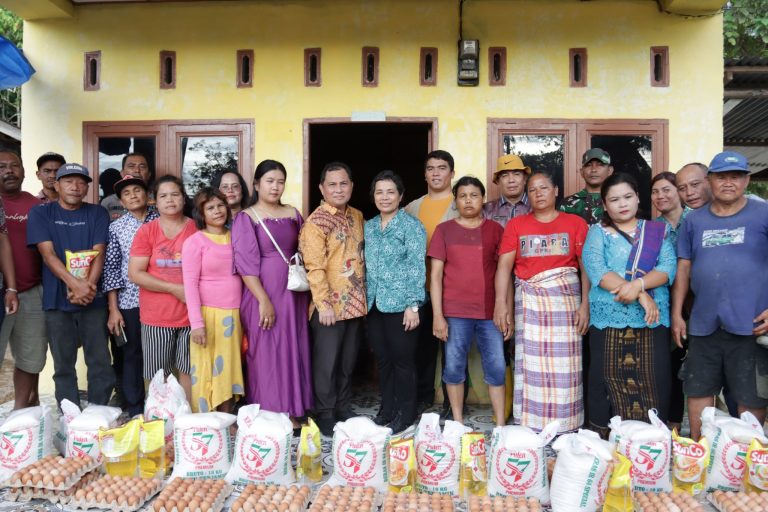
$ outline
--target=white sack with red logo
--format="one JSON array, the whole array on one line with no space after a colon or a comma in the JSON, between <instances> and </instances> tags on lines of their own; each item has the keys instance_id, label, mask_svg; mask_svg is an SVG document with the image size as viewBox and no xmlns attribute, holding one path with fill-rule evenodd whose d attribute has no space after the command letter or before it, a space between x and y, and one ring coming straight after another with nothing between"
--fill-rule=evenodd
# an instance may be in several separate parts
<instances>
[{"instance_id":1,"label":"white sack with red logo","mask_svg":"<svg viewBox=\"0 0 768 512\"><path fill-rule=\"evenodd\" d=\"M740 491L746 467L746 454L750 443L756 438L763 444L768 443L761 425L754 415L748 412L741 413L740 419L722 415L713 407L706 407L702 413L702 435L710 440L710 457L711 463L707 469L706 480L706 492L721 491Z\"/></svg>"},{"instance_id":2,"label":"white sack with red logo","mask_svg":"<svg viewBox=\"0 0 768 512\"><path fill-rule=\"evenodd\" d=\"M43 405L12 411L0 427L0 482L8 480L14 472L52 453L54 449L52 444L53 430L51 411L48 406Z\"/></svg>"},{"instance_id":3,"label":"white sack with red logo","mask_svg":"<svg viewBox=\"0 0 768 512\"><path fill-rule=\"evenodd\" d=\"M550 493L553 512L594 512L601 510L606 496L612 465L612 444L599 438L598 433L579 429L578 433L565 434L556 439L551 447L558 453L552 478Z\"/></svg>"},{"instance_id":4,"label":"white sack with red logo","mask_svg":"<svg viewBox=\"0 0 768 512\"><path fill-rule=\"evenodd\" d=\"M497 427L492 431L488 492L490 496L532 497L538 499L544 507L550 505L550 492L544 448L556 435L560 427L560 421L552 421L539 434L525 426L511 426Z\"/></svg>"},{"instance_id":5,"label":"white sack with red logo","mask_svg":"<svg viewBox=\"0 0 768 512\"><path fill-rule=\"evenodd\" d=\"M96 405L89 405L80 413L75 416L68 422L64 457L82 457L89 456L98 461L102 461L99 439L99 429L115 427L117 420L122 412L120 408Z\"/></svg>"},{"instance_id":6,"label":"white sack with red logo","mask_svg":"<svg viewBox=\"0 0 768 512\"><path fill-rule=\"evenodd\" d=\"M144 417L146 421L161 419L165 420L165 442L172 440L174 433L174 422L177 417L191 413L191 409L186 397L184 390L173 375L164 378L164 370L160 369L154 376L150 382L144 412Z\"/></svg>"},{"instance_id":7,"label":"white sack with red logo","mask_svg":"<svg viewBox=\"0 0 768 512\"><path fill-rule=\"evenodd\" d=\"M176 477L206 479L223 479L231 468L233 439L229 427L234 424L237 417L231 414L220 412L209 412L207 413L192 413L177 417L174 423L174 468L170 480Z\"/></svg>"},{"instance_id":8,"label":"white sack with red logo","mask_svg":"<svg viewBox=\"0 0 768 512\"><path fill-rule=\"evenodd\" d=\"M75 404L67 399L63 399L60 403L61 414L59 418L59 429L55 434L53 440L54 445L61 455L66 455L66 450L67 436L69 423L77 416L81 414L80 408Z\"/></svg>"},{"instance_id":9,"label":"white sack with red logo","mask_svg":"<svg viewBox=\"0 0 768 512\"><path fill-rule=\"evenodd\" d=\"M258 403L239 408L237 419L238 428L232 465L225 478L229 483L240 484L257 483L286 485L295 482L295 475L291 463L291 445L293 429L292 424L287 414L260 410Z\"/></svg>"},{"instance_id":10,"label":"white sack with red logo","mask_svg":"<svg viewBox=\"0 0 768 512\"><path fill-rule=\"evenodd\" d=\"M632 465L631 474L631 479L634 491L655 493L672 491L672 483L670 470L671 464L672 445L671 432L664 422L660 420L654 410L649 410L648 415L651 423L638 422L630 420L622 422L619 416L614 417L609 421L613 437L617 442L616 450L630 460Z\"/></svg>"},{"instance_id":11,"label":"white sack with red logo","mask_svg":"<svg viewBox=\"0 0 768 512\"><path fill-rule=\"evenodd\" d=\"M383 492L387 491L388 479L387 448L389 444L391 429L377 425L367 417L355 417L343 422L339 422L335 425L332 450L333 472L326 485L338 485L356 487L373 487L379 491Z\"/></svg>"},{"instance_id":12,"label":"white sack with red logo","mask_svg":"<svg viewBox=\"0 0 768 512\"><path fill-rule=\"evenodd\" d=\"M439 423L439 415L435 413L424 413L421 417L415 433L415 448L417 469L416 484L417 492L433 494L448 494L458 497L460 469L461 447L461 437L473 429L451 420L446 420L442 432Z\"/></svg>"}]
</instances>

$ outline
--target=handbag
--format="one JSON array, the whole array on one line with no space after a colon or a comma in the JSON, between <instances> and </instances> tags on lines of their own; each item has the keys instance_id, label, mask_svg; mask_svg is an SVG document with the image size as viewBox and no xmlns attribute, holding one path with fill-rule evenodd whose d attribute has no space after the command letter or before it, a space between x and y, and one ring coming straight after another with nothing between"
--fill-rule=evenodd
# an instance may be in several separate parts
<instances>
[{"instance_id":1,"label":"handbag","mask_svg":"<svg viewBox=\"0 0 768 512\"><path fill-rule=\"evenodd\" d=\"M304 292L310 289L307 273L301 255L297 252L288 260L285 255L273 237L270 231L253 207L249 207L250 210L256 218L270 239L275 248L288 266L288 276L286 288L291 291L300 292Z\"/></svg>"}]
</instances>

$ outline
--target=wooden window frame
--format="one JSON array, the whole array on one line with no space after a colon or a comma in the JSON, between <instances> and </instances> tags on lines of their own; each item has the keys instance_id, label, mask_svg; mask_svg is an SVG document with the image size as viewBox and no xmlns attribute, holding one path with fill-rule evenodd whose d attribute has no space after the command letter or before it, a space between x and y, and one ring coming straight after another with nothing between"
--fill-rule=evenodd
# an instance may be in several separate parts
<instances>
[{"instance_id":1,"label":"wooden window frame","mask_svg":"<svg viewBox=\"0 0 768 512\"><path fill-rule=\"evenodd\" d=\"M569 48L569 75L570 87L574 87L576 88L588 86L588 57L587 48ZM574 63L574 57L579 56L581 64L579 72L581 79L580 81L576 81L576 71Z\"/></svg>"},{"instance_id":2,"label":"wooden window frame","mask_svg":"<svg viewBox=\"0 0 768 512\"><path fill-rule=\"evenodd\" d=\"M100 89L101 63L101 50L89 52L84 53L84 63L83 86L83 91L96 91ZM90 63L95 60L96 64L96 78L93 84L91 82Z\"/></svg>"},{"instance_id":3,"label":"wooden window frame","mask_svg":"<svg viewBox=\"0 0 768 512\"><path fill-rule=\"evenodd\" d=\"M253 83L254 55L254 50L250 49L242 49L236 51L236 88L253 88ZM248 74L249 80L245 82L243 75L243 59L248 57Z\"/></svg>"},{"instance_id":4,"label":"wooden window frame","mask_svg":"<svg viewBox=\"0 0 768 512\"><path fill-rule=\"evenodd\" d=\"M507 62L507 47L488 47L488 82L489 86L506 86ZM497 80L494 75L494 58L497 54L500 60L499 79Z\"/></svg>"},{"instance_id":5,"label":"wooden window frame","mask_svg":"<svg viewBox=\"0 0 768 512\"><path fill-rule=\"evenodd\" d=\"M379 68L380 56L379 47L371 47L367 46L362 48L361 71L361 83L363 87L377 87L379 84ZM373 78L372 82L367 80L367 61L369 55L373 57L374 61Z\"/></svg>"},{"instance_id":6,"label":"wooden window frame","mask_svg":"<svg viewBox=\"0 0 768 512\"><path fill-rule=\"evenodd\" d=\"M650 49L650 83L652 87L668 87L670 83L669 51L669 46L652 46ZM656 69L655 62L657 56L660 56L661 62L662 80L656 80L656 76L655 69Z\"/></svg>"},{"instance_id":7,"label":"wooden window frame","mask_svg":"<svg viewBox=\"0 0 768 512\"><path fill-rule=\"evenodd\" d=\"M438 73L438 48L434 47L421 47L420 51L419 82L420 86L436 86L438 78L437 71ZM432 78L428 80L425 77L427 55L431 57L432 65Z\"/></svg>"},{"instance_id":8,"label":"wooden window frame","mask_svg":"<svg viewBox=\"0 0 768 512\"><path fill-rule=\"evenodd\" d=\"M93 183L97 184L99 176L99 163L98 139L104 137L155 137L155 149L156 159L154 166L156 177L169 174L181 177L181 164L180 141L182 137L209 136L238 136L238 170L245 180L251 192L254 169L254 119L213 119L211 120L160 120L138 121L83 121L83 149L84 165L90 170ZM87 199L92 202L99 202L98 185L90 187Z\"/></svg>"},{"instance_id":9,"label":"wooden window frame","mask_svg":"<svg viewBox=\"0 0 768 512\"><path fill-rule=\"evenodd\" d=\"M581 165L581 157L590 147L590 140L593 135L650 135L653 149L651 167L653 176L668 169L669 140L668 119L525 119L489 118L487 124L487 158L486 183L491 184L497 160L501 155L502 141L505 134L565 134L564 187L564 197L583 189L585 183L579 172ZM489 185L488 198L492 200L499 197L498 187Z\"/></svg>"},{"instance_id":10,"label":"wooden window frame","mask_svg":"<svg viewBox=\"0 0 768 512\"><path fill-rule=\"evenodd\" d=\"M177 76L176 65L176 52L164 50L159 52L160 75L159 79L160 89L175 89L176 87ZM171 70L172 76L172 80L169 84L165 80L165 62L167 58L171 58L172 66Z\"/></svg>"},{"instance_id":11,"label":"wooden window frame","mask_svg":"<svg viewBox=\"0 0 768 512\"><path fill-rule=\"evenodd\" d=\"M308 48L304 49L304 83L305 87L320 87L322 84L322 74L321 70L322 54L322 49L318 47L316 48ZM316 58L316 80L312 81L311 79L310 66L312 57Z\"/></svg>"}]
</instances>

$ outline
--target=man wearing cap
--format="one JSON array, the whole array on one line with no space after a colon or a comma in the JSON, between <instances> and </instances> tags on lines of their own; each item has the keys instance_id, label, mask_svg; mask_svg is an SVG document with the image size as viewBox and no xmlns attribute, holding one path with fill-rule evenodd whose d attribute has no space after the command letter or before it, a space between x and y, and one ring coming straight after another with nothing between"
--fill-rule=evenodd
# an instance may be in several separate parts
<instances>
[{"instance_id":1,"label":"man wearing cap","mask_svg":"<svg viewBox=\"0 0 768 512\"><path fill-rule=\"evenodd\" d=\"M485 218L493 220L505 228L508 221L513 218L530 212L530 206L526 190L527 177L532 173L530 167L525 165L519 156L510 154L501 156L498 160L496 170L493 175L493 182L498 186L500 193L499 199L485 203L483 210Z\"/></svg>"},{"instance_id":2,"label":"man wearing cap","mask_svg":"<svg viewBox=\"0 0 768 512\"><path fill-rule=\"evenodd\" d=\"M604 150L600 148L592 148L585 152L582 158L582 166L580 171L586 185L584 189L566 198L560 207L561 211L575 214L580 216L590 225L599 223L604 212L600 191L602 184L613 172L610 155Z\"/></svg>"},{"instance_id":3,"label":"man wearing cap","mask_svg":"<svg viewBox=\"0 0 768 512\"><path fill-rule=\"evenodd\" d=\"M6 347L10 344L14 359L14 410L39 405L38 387L39 375L46 363L48 342L42 305L42 289L41 280L42 262L38 250L27 246L27 224L29 211L41 204L41 200L21 189L25 174L21 159L14 150L0 149L0 193L5 213L5 218L15 272L15 287L6 279L6 295L17 294L20 306L17 312L6 317L0 330L0 358L5 352Z\"/></svg>"},{"instance_id":4,"label":"man wearing cap","mask_svg":"<svg viewBox=\"0 0 768 512\"><path fill-rule=\"evenodd\" d=\"M78 345L82 346L87 369L88 403L107 405L116 381L107 344L107 312L106 301L99 287L108 237L109 215L101 206L84 202L91 179L88 169L77 163L63 164L56 173L55 189L59 200L30 209L27 227L27 245L37 247L43 259L43 307L51 352L54 363L54 380L57 403L66 398L79 406L76 366ZM67 267L66 261L74 272L81 275L73 275ZM86 251L97 251L96 256Z\"/></svg>"},{"instance_id":5,"label":"man wearing cap","mask_svg":"<svg viewBox=\"0 0 768 512\"><path fill-rule=\"evenodd\" d=\"M103 291L107 293L109 313L107 325L110 332L122 343L122 371L117 373L121 375L121 389L129 416L133 416L142 412L144 399L143 360L141 341L141 326L139 316L139 287L128 279L128 265L132 243L136 233L142 225L157 218L157 210L148 208L148 188L144 180L129 173L114 185L115 195L128 212L112 222L109 227L109 239L104 267Z\"/></svg>"},{"instance_id":6,"label":"man wearing cap","mask_svg":"<svg viewBox=\"0 0 768 512\"><path fill-rule=\"evenodd\" d=\"M132 152L124 156L122 160L122 168L120 172L121 177L133 176L142 179L148 188L151 178L151 174L146 157L142 153ZM121 200L117 194L106 196L100 203L110 214L112 222L124 215L127 211L123 205Z\"/></svg>"},{"instance_id":7,"label":"man wearing cap","mask_svg":"<svg viewBox=\"0 0 768 512\"><path fill-rule=\"evenodd\" d=\"M715 156L710 165L707 177L713 196L711 203L691 212L681 226L678 235L678 270L672 296L671 314L673 339L681 348L683 339L689 339L688 355L683 371L684 390L688 398L688 408L692 438L698 439L701 432L701 413L705 407L713 405L715 397L726 384L738 404L739 411L751 411L762 425L765 420L765 408L768 404L768 351L756 343L756 337L768 333L768 273L765 268L768 251L768 203L747 200L745 193L749 178L746 158L738 152L726 151ZM695 294L688 328L682 316L683 303L690 286Z\"/></svg>"},{"instance_id":8,"label":"man wearing cap","mask_svg":"<svg viewBox=\"0 0 768 512\"><path fill-rule=\"evenodd\" d=\"M66 163L65 158L60 154L53 152L47 152L38 158L36 163L37 167L36 177L41 181L43 187L36 197L43 203L54 202L58 200L58 195L55 189L56 175L58 168Z\"/></svg>"}]
</instances>

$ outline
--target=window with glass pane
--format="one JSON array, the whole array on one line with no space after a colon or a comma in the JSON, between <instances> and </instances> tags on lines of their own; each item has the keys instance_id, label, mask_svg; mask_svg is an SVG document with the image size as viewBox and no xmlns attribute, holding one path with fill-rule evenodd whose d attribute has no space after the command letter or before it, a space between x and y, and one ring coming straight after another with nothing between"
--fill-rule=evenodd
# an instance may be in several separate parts
<instances>
[{"instance_id":1,"label":"window with glass pane","mask_svg":"<svg viewBox=\"0 0 768 512\"><path fill-rule=\"evenodd\" d=\"M518 154L526 165L531 167L532 171L544 171L552 175L558 188L558 204L563 200L564 191L565 134L516 134L504 133L502 148L504 154Z\"/></svg>"},{"instance_id":2,"label":"window with glass pane","mask_svg":"<svg viewBox=\"0 0 768 512\"><path fill-rule=\"evenodd\" d=\"M150 176L154 176L155 167L156 142L155 137L136 137L127 136L123 137L98 137L98 146L99 192L99 200L113 193L112 185L119 177L119 173L122 167L122 160L127 154L136 152L141 153L146 157L150 172Z\"/></svg>"},{"instance_id":3,"label":"window with glass pane","mask_svg":"<svg viewBox=\"0 0 768 512\"><path fill-rule=\"evenodd\" d=\"M186 193L191 197L201 188L210 185L212 178L219 172L227 170L238 172L239 150L239 140L237 136L184 136L180 138L181 149L181 176L185 186Z\"/></svg>"},{"instance_id":4,"label":"window with glass pane","mask_svg":"<svg viewBox=\"0 0 768 512\"><path fill-rule=\"evenodd\" d=\"M614 173L625 173L634 177L638 182L640 197L640 210L638 215L644 218L650 218L652 207L650 194L652 174L652 135L623 135L596 135L592 134L590 139L591 147L599 147L611 154L611 161L614 168Z\"/></svg>"}]
</instances>

